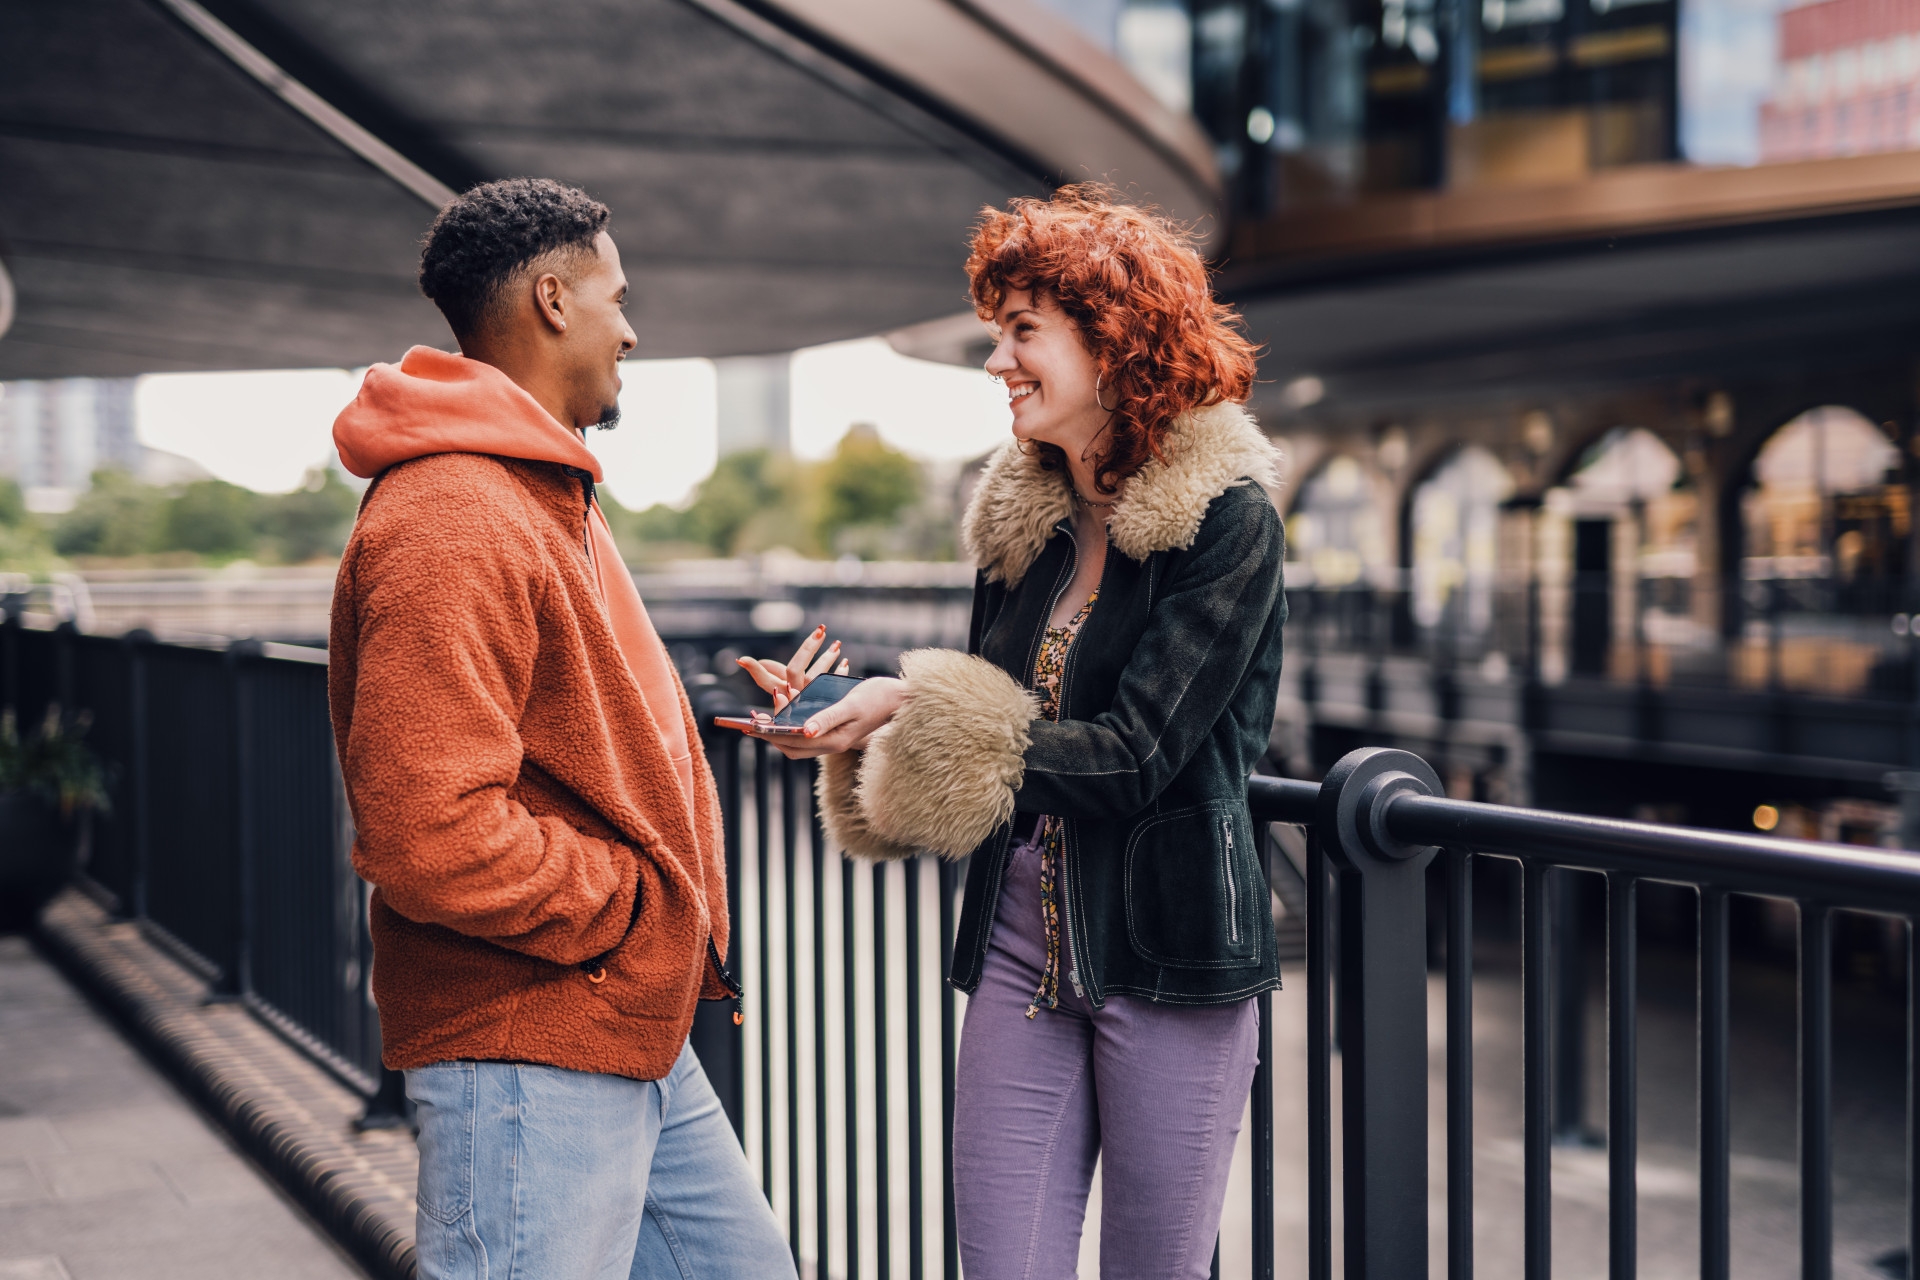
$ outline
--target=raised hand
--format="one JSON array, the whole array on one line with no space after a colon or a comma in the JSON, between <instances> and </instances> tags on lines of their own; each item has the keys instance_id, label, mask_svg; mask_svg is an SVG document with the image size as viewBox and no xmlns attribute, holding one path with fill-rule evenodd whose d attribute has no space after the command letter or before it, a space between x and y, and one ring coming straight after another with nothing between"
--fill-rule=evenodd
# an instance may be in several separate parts
<instances>
[{"instance_id":1,"label":"raised hand","mask_svg":"<svg viewBox=\"0 0 1920 1280\"><path fill-rule=\"evenodd\" d=\"M738 659L739 664L763 691L773 697L777 711L782 709L817 676L831 671L843 675L850 674L850 666L845 660L838 660L841 646L837 639L821 651L826 632L824 623L812 632L786 663L748 657Z\"/></svg>"}]
</instances>

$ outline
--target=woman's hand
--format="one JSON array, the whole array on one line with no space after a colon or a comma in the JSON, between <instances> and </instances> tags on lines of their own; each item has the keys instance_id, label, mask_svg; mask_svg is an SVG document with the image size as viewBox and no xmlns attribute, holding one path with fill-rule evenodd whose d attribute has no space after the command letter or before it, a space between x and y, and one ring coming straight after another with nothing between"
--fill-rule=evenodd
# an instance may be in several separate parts
<instances>
[{"instance_id":1,"label":"woman's hand","mask_svg":"<svg viewBox=\"0 0 1920 1280\"><path fill-rule=\"evenodd\" d=\"M789 759L802 759L864 748L872 734L891 720L905 700L907 687L904 681L893 677L873 677L865 680L845 697L811 716L805 723L806 737L754 735L770 743Z\"/></svg>"},{"instance_id":2,"label":"woman's hand","mask_svg":"<svg viewBox=\"0 0 1920 1280\"><path fill-rule=\"evenodd\" d=\"M773 697L776 711L782 710L814 677L832 671L841 675L849 674L849 665L841 660L835 668L841 646L837 640L820 653L827 629L822 624L802 643L787 664L744 656L737 662L763 691Z\"/></svg>"}]
</instances>

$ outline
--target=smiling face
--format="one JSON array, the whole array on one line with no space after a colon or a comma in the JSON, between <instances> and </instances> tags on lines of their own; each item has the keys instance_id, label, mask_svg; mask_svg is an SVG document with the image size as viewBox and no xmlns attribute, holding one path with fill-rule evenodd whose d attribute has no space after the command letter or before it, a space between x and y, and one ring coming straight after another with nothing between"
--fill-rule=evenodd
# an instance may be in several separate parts
<instances>
[{"instance_id":1,"label":"smiling face","mask_svg":"<svg viewBox=\"0 0 1920 1280\"><path fill-rule=\"evenodd\" d=\"M985 370L1002 380L1008 392L1013 416L1012 431L1017 439L1059 446L1072 461L1080 459L1111 417L1095 397L1099 368L1077 325L1049 296L1033 290L1009 290L992 323L998 340Z\"/></svg>"},{"instance_id":2,"label":"smiling face","mask_svg":"<svg viewBox=\"0 0 1920 1280\"><path fill-rule=\"evenodd\" d=\"M619 364L638 342L623 313L629 288L614 241L603 231L595 238L593 255L579 254L566 266L561 308L560 356L567 393L569 424L579 428L613 424L619 416L618 396L622 385Z\"/></svg>"}]
</instances>

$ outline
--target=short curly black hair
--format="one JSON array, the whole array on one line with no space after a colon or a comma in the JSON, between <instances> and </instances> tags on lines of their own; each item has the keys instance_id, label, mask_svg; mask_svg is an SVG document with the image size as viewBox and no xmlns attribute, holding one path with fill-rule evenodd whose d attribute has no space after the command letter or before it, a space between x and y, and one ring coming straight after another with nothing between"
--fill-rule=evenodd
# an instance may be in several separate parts
<instances>
[{"instance_id":1,"label":"short curly black hair","mask_svg":"<svg viewBox=\"0 0 1920 1280\"><path fill-rule=\"evenodd\" d=\"M534 260L559 252L593 253L594 240L610 223L610 209L579 190L548 179L515 178L478 185L446 203L424 238L418 280L422 292L439 307L457 338L465 339L487 325L506 285Z\"/></svg>"}]
</instances>

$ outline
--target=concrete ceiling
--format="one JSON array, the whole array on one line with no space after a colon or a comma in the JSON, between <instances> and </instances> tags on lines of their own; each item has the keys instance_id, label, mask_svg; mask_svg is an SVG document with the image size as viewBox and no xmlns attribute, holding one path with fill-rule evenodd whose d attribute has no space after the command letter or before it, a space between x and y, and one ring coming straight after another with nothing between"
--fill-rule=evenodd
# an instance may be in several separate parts
<instances>
[{"instance_id":1,"label":"concrete ceiling","mask_svg":"<svg viewBox=\"0 0 1920 1280\"><path fill-rule=\"evenodd\" d=\"M1101 76L1074 76L974 19L968 58L1000 58L1002 81L1025 68L1037 104L1078 102L1074 136L1012 145L991 118L951 101L964 82L850 52L766 0L84 0L0 3L0 256L18 294L14 324L0 341L0 378L126 375L161 370L350 366L394 358L411 343L450 344L444 325L414 287L418 243L439 195L493 177L542 174L580 185L608 204L636 299L629 310L645 356L747 354L872 333L952 313L964 306L963 245L977 209L1073 176L1073 146L1156 187L1144 193L1191 213L1213 198L1205 151L1153 109L1112 90L1114 69L1093 49L1072 51ZM902 6L971 14L952 0L888 0ZM858 4L814 3L823 14Z\"/></svg>"}]
</instances>

